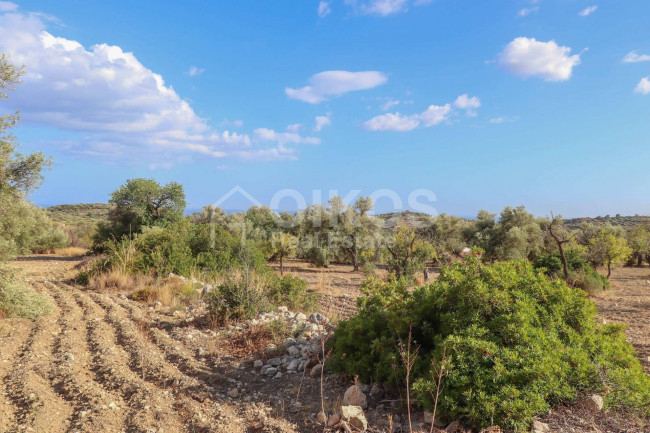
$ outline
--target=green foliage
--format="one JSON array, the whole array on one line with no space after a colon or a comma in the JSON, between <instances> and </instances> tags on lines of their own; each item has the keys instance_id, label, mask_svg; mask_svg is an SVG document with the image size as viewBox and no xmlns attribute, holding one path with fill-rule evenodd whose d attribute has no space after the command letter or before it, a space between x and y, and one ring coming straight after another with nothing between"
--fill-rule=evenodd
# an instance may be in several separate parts
<instances>
[{"instance_id":1,"label":"green foliage","mask_svg":"<svg viewBox=\"0 0 650 433\"><path fill-rule=\"evenodd\" d=\"M605 276L601 275L575 250L568 250L565 254L569 268L570 276L569 274L571 284L586 291L589 294L608 289L610 286L609 282ZM533 268L543 270L546 275L552 278L564 278L560 256L557 252L556 254L549 254L541 255L533 261Z\"/></svg>"},{"instance_id":2,"label":"green foliage","mask_svg":"<svg viewBox=\"0 0 650 433\"><path fill-rule=\"evenodd\" d=\"M273 273L270 277L268 289L269 291L268 296L272 304L278 306L285 306L294 311L312 311L316 304L316 298L315 294L307 290L307 281L292 275L284 275L282 278Z\"/></svg>"},{"instance_id":3,"label":"green foliage","mask_svg":"<svg viewBox=\"0 0 650 433\"><path fill-rule=\"evenodd\" d=\"M48 249L68 244L64 234L54 226L41 210L35 208L24 200L27 195L42 183L42 171L51 165L51 160L47 159L41 152L25 155L17 151L18 144L10 131L18 121L18 114L0 115L0 262L8 260L19 254L35 250ZM0 100L8 97L7 91L12 90L19 82L23 71L10 64L4 54L0 53Z\"/></svg>"},{"instance_id":4,"label":"green foliage","mask_svg":"<svg viewBox=\"0 0 650 433\"><path fill-rule=\"evenodd\" d=\"M211 315L219 321L223 321L245 319L251 318L264 311L268 311L271 307L267 294L268 292L267 287L268 279L263 275L259 275L246 273L242 275L232 274L227 276L225 282L219 285L212 291L205 296L204 300Z\"/></svg>"},{"instance_id":5,"label":"green foliage","mask_svg":"<svg viewBox=\"0 0 650 433\"><path fill-rule=\"evenodd\" d=\"M436 255L433 246L429 243L418 238L414 229L403 224L398 224L395 228L393 235L386 244L386 248L389 254L386 262L387 270L398 279L405 277L408 278L413 278L415 274L423 270L427 260L433 259Z\"/></svg>"},{"instance_id":6,"label":"green foliage","mask_svg":"<svg viewBox=\"0 0 650 433\"><path fill-rule=\"evenodd\" d=\"M603 391L606 386L614 390L604 398L608 407L623 407L642 411L650 416L650 380L634 355L634 350L626 341L621 327L598 325L595 305L584 297L584 292L570 288L560 279L550 280L527 261L512 261L483 265L475 254L463 262L444 268L436 282L409 293L404 282L369 282L365 288L369 296L359 299L359 315L339 324L332 342L331 368L359 377L362 381L376 380L400 386L405 375L398 351L398 341L405 341L411 326L414 342L421 348L412 373L415 394L425 407L430 407L433 383L429 372L433 358L440 360L444 348L452 368L444 380L445 388L438 409L450 418L464 418L481 427L496 424L519 431L527 430L533 417L545 413L551 405L574 400L582 393Z\"/></svg>"},{"instance_id":7,"label":"green foliage","mask_svg":"<svg viewBox=\"0 0 650 433\"><path fill-rule=\"evenodd\" d=\"M6 317L21 317L33 320L52 311L51 301L45 296L38 293L13 273L6 269L0 268L0 314Z\"/></svg>"},{"instance_id":8,"label":"green foliage","mask_svg":"<svg viewBox=\"0 0 650 433\"><path fill-rule=\"evenodd\" d=\"M606 265L608 270L607 277L611 276L611 270L617 263L625 262L632 253L632 249L627 245L627 241L622 233L616 231L611 229L603 228L598 231L596 235L589 240L588 251L589 260L595 265Z\"/></svg>"},{"instance_id":9,"label":"green foliage","mask_svg":"<svg viewBox=\"0 0 650 433\"><path fill-rule=\"evenodd\" d=\"M102 249L105 242L112 238L117 240L123 236L141 232L144 227L163 227L183 219L183 215L186 204L183 186L175 182L171 182L164 186L152 179L137 178L127 180L127 183L112 193L109 202L112 206L109 212L110 224L101 222L93 239L95 249Z\"/></svg>"},{"instance_id":10,"label":"green foliage","mask_svg":"<svg viewBox=\"0 0 650 433\"><path fill-rule=\"evenodd\" d=\"M278 306L285 306L295 311L310 311L315 307L316 303L315 295L307 291L307 282L297 277L291 275L279 276L270 272L258 272L248 273L228 273L225 282L219 285L205 297L205 301L212 316L221 321L228 320L248 319Z\"/></svg>"},{"instance_id":11,"label":"green foliage","mask_svg":"<svg viewBox=\"0 0 650 433\"><path fill-rule=\"evenodd\" d=\"M56 248L68 246L68 237L48 217L45 211L33 206L22 199L18 198L0 213L4 213L4 218L0 218L0 261L8 260L18 255L33 252L44 252Z\"/></svg>"}]
</instances>

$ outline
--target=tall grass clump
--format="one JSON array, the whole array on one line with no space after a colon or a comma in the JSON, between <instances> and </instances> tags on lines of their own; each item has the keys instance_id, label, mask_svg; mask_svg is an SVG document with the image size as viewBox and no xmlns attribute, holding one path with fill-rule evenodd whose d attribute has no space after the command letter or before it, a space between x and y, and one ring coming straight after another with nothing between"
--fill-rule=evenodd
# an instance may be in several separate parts
<instances>
[{"instance_id":1,"label":"tall grass clump","mask_svg":"<svg viewBox=\"0 0 650 433\"><path fill-rule=\"evenodd\" d=\"M339 324L333 339L331 365L337 371L359 376L362 381L380 381L400 387L406 374L400 359L399 342L406 340L411 331L414 345L420 348L410 373L414 394L425 408L432 408L436 386L429 371L433 359L447 358L449 370L445 378L445 389L438 400L438 411L450 419L462 418L479 427L495 424L517 431L527 431L534 417L545 413L554 405L575 400L587 393L603 393L607 408L633 410L650 417L650 378L644 372L631 345L626 342L622 325L601 325L597 319L596 308L582 290L570 287L561 279L551 280L525 260L482 264L478 252L464 261L444 268L436 282L410 292L403 282L371 282L365 285L366 296L360 299L358 315Z\"/></svg>"},{"instance_id":2,"label":"tall grass clump","mask_svg":"<svg viewBox=\"0 0 650 433\"><path fill-rule=\"evenodd\" d=\"M31 319L33 320L43 315L50 313L52 309L51 301L45 296L38 293L30 286L9 270L0 267L0 316L7 317L19 317Z\"/></svg>"}]
</instances>

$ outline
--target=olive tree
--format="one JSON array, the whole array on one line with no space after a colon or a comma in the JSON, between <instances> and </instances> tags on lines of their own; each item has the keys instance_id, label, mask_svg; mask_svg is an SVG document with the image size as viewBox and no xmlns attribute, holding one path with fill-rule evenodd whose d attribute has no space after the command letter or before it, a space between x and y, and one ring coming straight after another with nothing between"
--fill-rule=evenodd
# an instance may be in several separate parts
<instances>
[{"instance_id":1,"label":"olive tree","mask_svg":"<svg viewBox=\"0 0 650 433\"><path fill-rule=\"evenodd\" d=\"M51 165L51 160L41 152L26 154L21 153L17 150L18 144L10 131L19 120L18 113L0 115L0 261L7 260L20 253L35 249L46 249L65 245L68 241L64 234L56 228L43 212L35 208L26 201L26 196L41 184L43 180L42 171ZM8 99L8 92L21 82L20 77L23 73L22 68L17 68L10 63L5 55L0 53L0 99Z\"/></svg>"},{"instance_id":2,"label":"olive tree","mask_svg":"<svg viewBox=\"0 0 650 433\"><path fill-rule=\"evenodd\" d=\"M612 267L618 263L626 261L632 253L632 249L627 244L626 238L612 229L602 228L590 241L588 251L589 260L595 265L606 265L607 269L607 279L611 276Z\"/></svg>"},{"instance_id":3,"label":"olive tree","mask_svg":"<svg viewBox=\"0 0 650 433\"><path fill-rule=\"evenodd\" d=\"M125 184L112 193L109 202L114 205L109 214L109 219L112 224L115 234L121 235L133 232L140 232L143 227L160 226L182 219L186 204L183 186L175 182L171 182L163 186L153 179L137 178L128 180Z\"/></svg>"}]
</instances>

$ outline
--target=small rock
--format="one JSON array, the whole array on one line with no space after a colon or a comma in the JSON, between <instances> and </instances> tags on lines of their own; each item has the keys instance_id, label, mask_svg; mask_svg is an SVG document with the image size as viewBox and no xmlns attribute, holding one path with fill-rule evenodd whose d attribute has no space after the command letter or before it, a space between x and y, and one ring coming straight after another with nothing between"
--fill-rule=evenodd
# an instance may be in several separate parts
<instances>
[{"instance_id":1,"label":"small rock","mask_svg":"<svg viewBox=\"0 0 650 433\"><path fill-rule=\"evenodd\" d=\"M367 399L365 394L363 393L358 385L351 385L345 392L343 398L342 404L346 406L358 406L364 409L367 407Z\"/></svg>"},{"instance_id":2,"label":"small rock","mask_svg":"<svg viewBox=\"0 0 650 433\"><path fill-rule=\"evenodd\" d=\"M236 398L239 396L239 392L237 388L233 388L228 391L228 396L232 398Z\"/></svg>"},{"instance_id":3,"label":"small rock","mask_svg":"<svg viewBox=\"0 0 650 433\"><path fill-rule=\"evenodd\" d=\"M531 430L531 433L550 433L550 428L548 424L535 420L533 423Z\"/></svg>"},{"instance_id":4,"label":"small rock","mask_svg":"<svg viewBox=\"0 0 650 433\"><path fill-rule=\"evenodd\" d=\"M109 403L108 408L115 410L119 408L117 406L114 402L110 402L112 403Z\"/></svg>"},{"instance_id":5,"label":"small rock","mask_svg":"<svg viewBox=\"0 0 650 433\"><path fill-rule=\"evenodd\" d=\"M260 368L264 365L262 360L256 360L253 365L255 369L256 368Z\"/></svg>"},{"instance_id":6,"label":"small rock","mask_svg":"<svg viewBox=\"0 0 650 433\"><path fill-rule=\"evenodd\" d=\"M429 424L430 425L433 421L433 415L432 413L428 411L424 411L424 420L425 424Z\"/></svg>"},{"instance_id":7,"label":"small rock","mask_svg":"<svg viewBox=\"0 0 650 433\"><path fill-rule=\"evenodd\" d=\"M323 315L319 313L315 312L310 315L309 320L312 323L318 325L325 323L325 324L329 322L327 318Z\"/></svg>"},{"instance_id":8,"label":"small rock","mask_svg":"<svg viewBox=\"0 0 650 433\"><path fill-rule=\"evenodd\" d=\"M269 359L267 363L270 365L274 367L280 366L282 364L282 360L279 358L271 358L273 359Z\"/></svg>"},{"instance_id":9,"label":"small rock","mask_svg":"<svg viewBox=\"0 0 650 433\"><path fill-rule=\"evenodd\" d=\"M317 415L317 422L320 423L324 423L327 421L327 417L325 413L326 412L320 411Z\"/></svg>"},{"instance_id":10,"label":"small rock","mask_svg":"<svg viewBox=\"0 0 650 433\"><path fill-rule=\"evenodd\" d=\"M294 317L294 321L295 320L299 322L303 322L307 320L307 318L305 314L301 313L297 313Z\"/></svg>"},{"instance_id":11,"label":"small rock","mask_svg":"<svg viewBox=\"0 0 650 433\"><path fill-rule=\"evenodd\" d=\"M347 422L353 427L358 430L363 431L367 430L367 421L363 411L361 407L357 406L341 406L341 416L343 420Z\"/></svg>"},{"instance_id":12,"label":"small rock","mask_svg":"<svg viewBox=\"0 0 650 433\"><path fill-rule=\"evenodd\" d=\"M330 416L327 421L327 425L328 427L332 427L339 423L341 419L341 416L338 414L334 414Z\"/></svg>"},{"instance_id":13,"label":"small rock","mask_svg":"<svg viewBox=\"0 0 650 433\"><path fill-rule=\"evenodd\" d=\"M587 403L590 408L595 411L601 411L603 407L604 403L603 399L600 395L594 394L587 399Z\"/></svg>"},{"instance_id":14,"label":"small rock","mask_svg":"<svg viewBox=\"0 0 650 433\"><path fill-rule=\"evenodd\" d=\"M321 364L317 364L311 369L310 373L310 377L311 375L312 377L320 375L322 370L322 366Z\"/></svg>"},{"instance_id":15,"label":"small rock","mask_svg":"<svg viewBox=\"0 0 650 433\"><path fill-rule=\"evenodd\" d=\"M264 373L265 375L270 377L275 376L278 371L279 370L275 367L270 367L266 369Z\"/></svg>"},{"instance_id":16,"label":"small rock","mask_svg":"<svg viewBox=\"0 0 650 433\"><path fill-rule=\"evenodd\" d=\"M300 350L295 346L289 346L287 349L287 353L292 356L294 357L298 357L302 354L300 354Z\"/></svg>"}]
</instances>

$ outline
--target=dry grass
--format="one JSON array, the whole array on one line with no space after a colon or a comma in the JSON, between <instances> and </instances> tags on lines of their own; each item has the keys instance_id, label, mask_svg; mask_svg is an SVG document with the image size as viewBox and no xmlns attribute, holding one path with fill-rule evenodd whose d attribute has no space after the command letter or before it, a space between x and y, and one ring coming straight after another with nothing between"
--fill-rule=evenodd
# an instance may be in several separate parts
<instances>
[{"instance_id":1,"label":"dry grass","mask_svg":"<svg viewBox=\"0 0 650 433\"><path fill-rule=\"evenodd\" d=\"M66 248L57 248L53 250L53 254L58 256L69 257L81 257L87 254L88 252L87 248L75 247L68 247Z\"/></svg>"},{"instance_id":2,"label":"dry grass","mask_svg":"<svg viewBox=\"0 0 650 433\"><path fill-rule=\"evenodd\" d=\"M89 285L90 287L100 291L108 291L131 292L140 287L144 287L153 283L154 279L151 275L132 275L116 269L114 269L104 273L94 275L90 278Z\"/></svg>"},{"instance_id":3,"label":"dry grass","mask_svg":"<svg viewBox=\"0 0 650 433\"><path fill-rule=\"evenodd\" d=\"M192 283L176 278L166 278L154 284L146 285L134 291L130 297L133 299L141 302L150 303L158 301L164 306L175 307L181 305L189 305L200 297L199 291L194 288Z\"/></svg>"}]
</instances>

